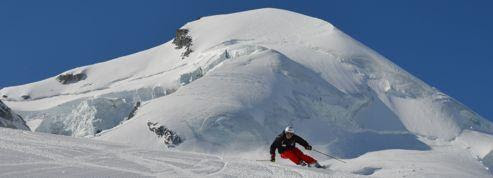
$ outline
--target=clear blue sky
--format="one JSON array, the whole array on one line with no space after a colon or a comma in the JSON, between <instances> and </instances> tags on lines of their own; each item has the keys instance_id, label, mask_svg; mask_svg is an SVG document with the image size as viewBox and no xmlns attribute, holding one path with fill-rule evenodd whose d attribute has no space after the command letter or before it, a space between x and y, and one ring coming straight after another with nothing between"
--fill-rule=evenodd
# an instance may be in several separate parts
<instances>
[{"instance_id":1,"label":"clear blue sky","mask_svg":"<svg viewBox=\"0 0 493 178\"><path fill-rule=\"evenodd\" d=\"M448 0L385 0L371 1L367 0L307 1L236 1L228 0L194 1L188 2L143 0L126 1L120 0L0 0L0 87L24 84L47 78L76 67L95 63L147 49L165 42L172 38L176 29L188 22L203 16L234 12L265 7L273 7L285 9L320 18L330 22L351 36L387 57L395 63L424 81L460 101L485 117L493 121L493 75L491 71L493 56L493 0L462 0L458 1Z\"/></svg>"}]
</instances>

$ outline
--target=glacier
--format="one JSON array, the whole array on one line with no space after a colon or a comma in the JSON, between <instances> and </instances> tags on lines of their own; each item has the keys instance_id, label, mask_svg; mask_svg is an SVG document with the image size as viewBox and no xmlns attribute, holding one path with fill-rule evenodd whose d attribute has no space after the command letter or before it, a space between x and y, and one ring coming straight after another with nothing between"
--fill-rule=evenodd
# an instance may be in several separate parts
<instances>
[{"instance_id":1,"label":"glacier","mask_svg":"<svg viewBox=\"0 0 493 178\"><path fill-rule=\"evenodd\" d=\"M458 101L423 82L381 55L355 40L329 23L319 19L280 9L266 8L256 10L205 17L184 25L191 43L186 49L177 48L173 40L148 50L100 63L81 67L64 72L58 76L83 74L83 79L62 83L57 76L29 84L4 88L0 91L3 101L23 117L31 129L37 131L135 145L142 148L168 151L173 150L230 156L236 155L244 159L266 155L271 141L284 127L291 125L316 148L353 162L356 165L365 165L364 159L381 160L382 164L371 167L352 168L320 158L331 163L333 169L371 175L389 176L395 162L391 160L393 154L409 154L402 159L413 159L411 155L420 155L422 159L435 153L440 154L445 158L468 157L464 164L470 164L475 170L492 168L493 124ZM171 147L149 130L148 123L158 123L180 137L184 141ZM442 175L439 171L418 175ZM474 175L466 170L456 175ZM444 164L441 156L437 162ZM409 161L417 164L419 160Z\"/></svg>"}]
</instances>

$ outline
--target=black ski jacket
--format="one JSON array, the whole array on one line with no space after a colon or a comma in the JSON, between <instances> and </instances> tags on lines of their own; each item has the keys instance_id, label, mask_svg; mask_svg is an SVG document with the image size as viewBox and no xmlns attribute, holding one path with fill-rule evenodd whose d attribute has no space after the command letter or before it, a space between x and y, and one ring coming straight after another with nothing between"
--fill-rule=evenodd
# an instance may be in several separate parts
<instances>
[{"instance_id":1,"label":"black ski jacket","mask_svg":"<svg viewBox=\"0 0 493 178\"><path fill-rule=\"evenodd\" d=\"M278 151L280 154L286 150L292 149L295 148L295 143L299 143L301 145L306 148L307 147L309 146L308 142L303 139L295 134L289 139L286 138L284 131L279 135L278 135L270 147L270 153L271 155L275 154L275 150L278 149Z\"/></svg>"}]
</instances>

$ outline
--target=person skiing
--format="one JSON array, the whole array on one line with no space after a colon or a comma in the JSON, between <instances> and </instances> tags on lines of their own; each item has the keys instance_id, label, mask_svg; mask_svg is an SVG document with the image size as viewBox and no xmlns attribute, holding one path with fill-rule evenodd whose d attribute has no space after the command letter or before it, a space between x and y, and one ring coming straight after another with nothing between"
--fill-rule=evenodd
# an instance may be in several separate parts
<instances>
[{"instance_id":1,"label":"person skiing","mask_svg":"<svg viewBox=\"0 0 493 178\"><path fill-rule=\"evenodd\" d=\"M305 166L310 166L314 165L318 168L324 168L315 159L310 156L305 154L295 146L296 142L303 146L307 150L311 150L312 148L308 142L294 133L294 129L289 125L280 135L278 135L270 146L271 162L275 162L275 150L277 149L281 156L281 158L288 159L298 165Z\"/></svg>"}]
</instances>

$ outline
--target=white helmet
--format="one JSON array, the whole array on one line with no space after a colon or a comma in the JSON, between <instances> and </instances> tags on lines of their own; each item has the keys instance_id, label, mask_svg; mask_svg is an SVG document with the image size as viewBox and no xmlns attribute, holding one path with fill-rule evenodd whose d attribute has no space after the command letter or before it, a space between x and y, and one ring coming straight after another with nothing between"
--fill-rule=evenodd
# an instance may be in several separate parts
<instances>
[{"instance_id":1,"label":"white helmet","mask_svg":"<svg viewBox=\"0 0 493 178\"><path fill-rule=\"evenodd\" d=\"M289 126L285 128L284 132L287 133L294 133L294 131L293 127Z\"/></svg>"}]
</instances>

